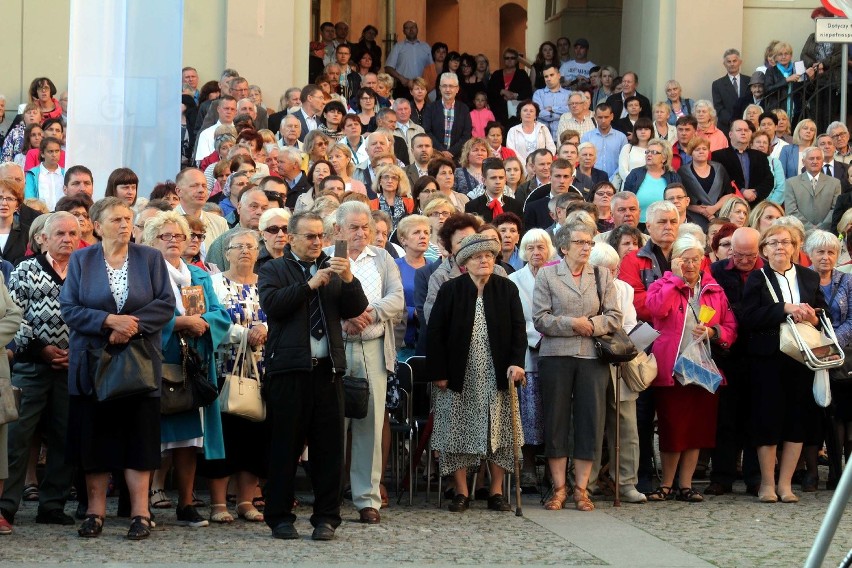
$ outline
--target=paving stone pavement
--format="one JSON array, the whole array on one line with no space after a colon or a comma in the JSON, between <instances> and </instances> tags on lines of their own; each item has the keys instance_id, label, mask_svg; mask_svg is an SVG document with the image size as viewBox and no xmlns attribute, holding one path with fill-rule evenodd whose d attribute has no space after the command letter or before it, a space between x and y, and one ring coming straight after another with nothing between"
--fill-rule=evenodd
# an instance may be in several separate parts
<instances>
[{"instance_id":1,"label":"paving stone pavement","mask_svg":"<svg viewBox=\"0 0 852 568\"><path fill-rule=\"evenodd\" d=\"M344 521L332 543L317 543L310 540L309 506L300 506L297 527L303 538L298 541L273 540L266 525L238 521L231 525L192 529L174 525L174 510L158 512L158 525L148 542L128 542L124 537L130 521L113 517L117 500L111 497L104 532L99 539L85 540L76 536L76 527L35 525L35 504L25 504L17 515L14 535L0 538L0 567L92 565L125 566L158 566L205 565L258 567L288 565L313 566L351 565L377 567L413 564L435 566L453 565L690 566L750 567L802 566L832 493L800 494L800 504L761 504L743 493L742 485L734 495L710 497L702 505L673 502L613 507L612 502L596 497L597 511L583 514L571 508L558 512L543 511L536 496L524 497L524 517L487 511L484 502L477 502L463 516L436 509L435 503L425 505L422 493L417 496L413 507L395 504L382 511L382 524L375 526L361 525L350 502L344 506ZM842 521L825 566L836 566L852 545L852 513Z\"/></svg>"}]
</instances>

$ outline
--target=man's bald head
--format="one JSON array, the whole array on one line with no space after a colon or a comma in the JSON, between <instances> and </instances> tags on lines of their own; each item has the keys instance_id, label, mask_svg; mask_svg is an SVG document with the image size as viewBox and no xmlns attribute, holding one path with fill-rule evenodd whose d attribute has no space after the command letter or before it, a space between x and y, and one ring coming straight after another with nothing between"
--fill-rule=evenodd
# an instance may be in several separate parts
<instances>
[{"instance_id":1,"label":"man's bald head","mask_svg":"<svg viewBox=\"0 0 852 568\"><path fill-rule=\"evenodd\" d=\"M754 269L758 258L760 235L759 231L750 227L742 227L734 231L731 238L731 244L730 257L736 269L744 272L748 272Z\"/></svg>"}]
</instances>

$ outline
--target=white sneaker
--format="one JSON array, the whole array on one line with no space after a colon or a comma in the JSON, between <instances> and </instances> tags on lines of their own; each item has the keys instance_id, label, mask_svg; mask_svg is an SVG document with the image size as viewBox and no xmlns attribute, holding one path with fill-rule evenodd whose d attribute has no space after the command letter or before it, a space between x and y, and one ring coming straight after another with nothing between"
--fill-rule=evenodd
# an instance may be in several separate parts
<instances>
[{"instance_id":1,"label":"white sneaker","mask_svg":"<svg viewBox=\"0 0 852 568\"><path fill-rule=\"evenodd\" d=\"M620 495L623 501L630 503L636 503L638 504L647 502L647 497L642 493L638 491L635 486L625 486L621 488Z\"/></svg>"}]
</instances>

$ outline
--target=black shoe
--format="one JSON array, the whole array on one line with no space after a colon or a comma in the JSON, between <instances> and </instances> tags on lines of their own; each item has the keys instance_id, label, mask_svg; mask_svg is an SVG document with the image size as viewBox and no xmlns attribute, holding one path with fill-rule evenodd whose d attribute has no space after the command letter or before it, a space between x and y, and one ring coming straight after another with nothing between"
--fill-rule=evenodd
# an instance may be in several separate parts
<instances>
[{"instance_id":1,"label":"black shoe","mask_svg":"<svg viewBox=\"0 0 852 568\"><path fill-rule=\"evenodd\" d=\"M292 540L298 539L301 537L291 522L280 522L272 531L272 536L277 539Z\"/></svg>"},{"instance_id":2,"label":"black shoe","mask_svg":"<svg viewBox=\"0 0 852 568\"><path fill-rule=\"evenodd\" d=\"M209 521L200 515L192 504L182 507L178 507L176 510L177 524L181 526L186 526L196 528L209 526Z\"/></svg>"},{"instance_id":3,"label":"black shoe","mask_svg":"<svg viewBox=\"0 0 852 568\"><path fill-rule=\"evenodd\" d=\"M15 514L5 509L0 509L0 515L10 524L14 525Z\"/></svg>"},{"instance_id":4,"label":"black shoe","mask_svg":"<svg viewBox=\"0 0 852 568\"><path fill-rule=\"evenodd\" d=\"M470 503L470 498L467 496L459 494L456 494L448 508L449 511L454 512L464 512L468 510Z\"/></svg>"},{"instance_id":5,"label":"black shoe","mask_svg":"<svg viewBox=\"0 0 852 568\"><path fill-rule=\"evenodd\" d=\"M511 506L503 496L502 494L495 494L488 497L487 501L489 510L504 512L511 511Z\"/></svg>"},{"instance_id":6,"label":"black shoe","mask_svg":"<svg viewBox=\"0 0 852 568\"><path fill-rule=\"evenodd\" d=\"M331 524L327 523L319 523L314 529L312 536L312 540L319 541L329 541L334 539L335 532L335 528Z\"/></svg>"},{"instance_id":7,"label":"black shoe","mask_svg":"<svg viewBox=\"0 0 852 568\"><path fill-rule=\"evenodd\" d=\"M489 490L483 487L476 490L474 494L475 500L482 501L487 501L490 495Z\"/></svg>"},{"instance_id":8,"label":"black shoe","mask_svg":"<svg viewBox=\"0 0 852 568\"><path fill-rule=\"evenodd\" d=\"M72 516L65 514L63 510L58 508L47 511L38 511L36 518L36 523L41 524L63 525L68 526L77 524Z\"/></svg>"},{"instance_id":9,"label":"black shoe","mask_svg":"<svg viewBox=\"0 0 852 568\"><path fill-rule=\"evenodd\" d=\"M142 540L147 539L150 535L150 529L153 525L149 518L138 516L133 517L131 525L126 536L127 539L132 540Z\"/></svg>"},{"instance_id":10,"label":"black shoe","mask_svg":"<svg viewBox=\"0 0 852 568\"><path fill-rule=\"evenodd\" d=\"M456 495L455 488L451 487L450 487L445 490L443 494L444 498L450 500L454 499Z\"/></svg>"},{"instance_id":11,"label":"black shoe","mask_svg":"<svg viewBox=\"0 0 852 568\"><path fill-rule=\"evenodd\" d=\"M705 488L704 493L706 495L724 495L731 492L732 490L731 486L726 486L718 482L712 482Z\"/></svg>"},{"instance_id":12,"label":"black shoe","mask_svg":"<svg viewBox=\"0 0 852 568\"><path fill-rule=\"evenodd\" d=\"M806 474L803 478L801 484L801 488L803 492L817 492L819 480L817 475L810 475Z\"/></svg>"},{"instance_id":13,"label":"black shoe","mask_svg":"<svg viewBox=\"0 0 852 568\"><path fill-rule=\"evenodd\" d=\"M93 538L97 537L102 533L104 520L102 516L93 514L85 515L85 520L78 529L78 536L85 538Z\"/></svg>"},{"instance_id":14,"label":"black shoe","mask_svg":"<svg viewBox=\"0 0 852 568\"><path fill-rule=\"evenodd\" d=\"M82 503L78 503L74 514L75 518L79 520L83 520L87 518L87 510L88 508L86 504Z\"/></svg>"},{"instance_id":15,"label":"black shoe","mask_svg":"<svg viewBox=\"0 0 852 568\"><path fill-rule=\"evenodd\" d=\"M746 493L753 496L757 497L758 495L759 485L746 485Z\"/></svg>"}]
</instances>

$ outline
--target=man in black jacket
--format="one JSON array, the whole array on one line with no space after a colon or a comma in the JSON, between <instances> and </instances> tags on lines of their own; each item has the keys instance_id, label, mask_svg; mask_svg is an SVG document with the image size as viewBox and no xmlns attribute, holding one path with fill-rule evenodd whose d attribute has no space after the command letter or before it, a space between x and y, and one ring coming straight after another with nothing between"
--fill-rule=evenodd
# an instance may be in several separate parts
<instances>
[{"instance_id":1,"label":"man in black jacket","mask_svg":"<svg viewBox=\"0 0 852 568\"><path fill-rule=\"evenodd\" d=\"M505 212L515 213L519 218L523 216L523 205L514 199L504 195L506 176L504 162L498 158L487 158L482 165L485 193L465 204L465 212L479 215L489 224L495 217Z\"/></svg>"},{"instance_id":2,"label":"man in black jacket","mask_svg":"<svg viewBox=\"0 0 852 568\"><path fill-rule=\"evenodd\" d=\"M464 144L471 138L472 126L469 109L466 105L456 99L459 89L458 77L452 73L443 73L439 80L440 99L430 103L424 108L423 127L426 133L431 136L436 154L441 154L450 159L458 159ZM449 134L446 127L450 125Z\"/></svg>"},{"instance_id":3,"label":"man in black jacket","mask_svg":"<svg viewBox=\"0 0 852 568\"><path fill-rule=\"evenodd\" d=\"M651 109L651 104L648 98L638 92L638 75L634 72L627 71L622 78L622 92L614 94L607 98L606 103L611 109L616 120L627 116L625 105L625 99L635 96L639 99L641 108L639 117L652 118Z\"/></svg>"},{"instance_id":4,"label":"man in black jacket","mask_svg":"<svg viewBox=\"0 0 852 568\"><path fill-rule=\"evenodd\" d=\"M765 153L749 148L754 127L751 123L741 119L736 119L731 123L729 135L731 143L730 147L714 151L711 159L721 164L726 170L730 178L735 184L752 208L767 197L774 187L774 178Z\"/></svg>"},{"instance_id":5,"label":"man in black jacket","mask_svg":"<svg viewBox=\"0 0 852 568\"><path fill-rule=\"evenodd\" d=\"M289 222L291 240L282 257L266 263L260 271L258 282L261 308L267 313L270 338L266 346L266 368L265 397L272 424L272 444L275 449L270 455L270 472L265 491L266 502L265 519L275 538L298 539L293 511L296 466L305 442L311 447L311 480L315 495L312 519L314 540L331 540L341 521L344 422L342 377L346 367L341 320L353 318L363 313L369 304L360 283L352 274L348 258L329 257L322 252L323 222L317 214L305 212L293 216Z\"/></svg>"}]
</instances>

